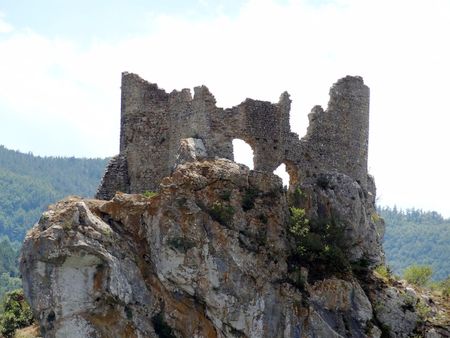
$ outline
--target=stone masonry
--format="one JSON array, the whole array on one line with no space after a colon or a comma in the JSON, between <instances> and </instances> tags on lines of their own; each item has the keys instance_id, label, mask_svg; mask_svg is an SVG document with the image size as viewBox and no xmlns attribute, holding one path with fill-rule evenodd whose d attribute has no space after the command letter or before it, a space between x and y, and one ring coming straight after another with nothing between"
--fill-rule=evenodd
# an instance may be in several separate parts
<instances>
[{"instance_id":1,"label":"stone masonry","mask_svg":"<svg viewBox=\"0 0 450 338\"><path fill-rule=\"evenodd\" d=\"M360 77L348 76L339 80L332 86L327 111L316 105L309 115L310 124L305 137L301 139L290 130L289 118L291 101L287 92L282 93L278 103L247 99L239 105L227 109L217 108L215 99L206 86L195 87L193 96L189 89L167 93L156 85L141 79L138 75L124 72L122 79L120 154L112 159L106 171L96 197L100 199L111 199L117 191L132 193L158 190L161 179L170 175L176 163L181 140L189 138L202 139L208 158L224 158L233 160L233 139L242 139L252 147L254 154L254 170L272 173L281 163L285 163L290 179L290 186L295 187L307 178L316 176L322 172L336 171L347 175L355 180L367 191L368 185L367 165L369 118L369 89Z\"/></svg>"}]
</instances>

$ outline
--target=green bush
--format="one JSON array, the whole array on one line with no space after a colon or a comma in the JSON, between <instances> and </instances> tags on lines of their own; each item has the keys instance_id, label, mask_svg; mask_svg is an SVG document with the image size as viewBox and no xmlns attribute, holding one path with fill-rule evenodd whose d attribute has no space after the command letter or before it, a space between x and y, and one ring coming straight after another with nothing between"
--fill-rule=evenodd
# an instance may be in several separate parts
<instances>
[{"instance_id":1,"label":"green bush","mask_svg":"<svg viewBox=\"0 0 450 338\"><path fill-rule=\"evenodd\" d=\"M434 281L429 283L429 286L431 290L435 293L441 294L444 297L450 297L450 276L447 277L447 278L441 281Z\"/></svg>"},{"instance_id":2,"label":"green bush","mask_svg":"<svg viewBox=\"0 0 450 338\"><path fill-rule=\"evenodd\" d=\"M380 265L376 267L374 271L383 278L388 279L391 277L392 273L392 272L389 266L384 265Z\"/></svg>"},{"instance_id":3,"label":"green bush","mask_svg":"<svg viewBox=\"0 0 450 338\"><path fill-rule=\"evenodd\" d=\"M305 243L310 231L309 222L310 221L306 218L306 214L304 209L294 207L290 207L290 224L289 231L294 237L296 244L296 249L298 254L302 255L306 253L307 248Z\"/></svg>"},{"instance_id":4,"label":"green bush","mask_svg":"<svg viewBox=\"0 0 450 338\"><path fill-rule=\"evenodd\" d=\"M291 195L290 193L290 201L293 206L298 207L300 206L305 198L305 195L302 190L298 187L297 187Z\"/></svg>"},{"instance_id":5,"label":"green bush","mask_svg":"<svg viewBox=\"0 0 450 338\"><path fill-rule=\"evenodd\" d=\"M406 268L403 274L403 278L408 282L415 285L420 286L424 286L428 284L431 278L433 272L431 267L427 265L413 265L407 268Z\"/></svg>"},{"instance_id":6,"label":"green bush","mask_svg":"<svg viewBox=\"0 0 450 338\"><path fill-rule=\"evenodd\" d=\"M370 217L372 222L374 223L378 223L382 218L381 217L377 212L372 212L374 213L371 213Z\"/></svg>"},{"instance_id":7,"label":"green bush","mask_svg":"<svg viewBox=\"0 0 450 338\"><path fill-rule=\"evenodd\" d=\"M440 287L442 291L442 295L445 297L450 297L450 276L448 277L440 283L441 285Z\"/></svg>"},{"instance_id":8,"label":"green bush","mask_svg":"<svg viewBox=\"0 0 450 338\"><path fill-rule=\"evenodd\" d=\"M429 317L431 310L431 308L422 300L421 300L417 302L415 309L421 320L425 320Z\"/></svg>"},{"instance_id":9,"label":"green bush","mask_svg":"<svg viewBox=\"0 0 450 338\"><path fill-rule=\"evenodd\" d=\"M233 207L232 206L223 204L217 201L216 201L208 211L211 217L216 221L225 226L229 226L231 223L233 218L234 212L235 212Z\"/></svg>"},{"instance_id":10,"label":"green bush","mask_svg":"<svg viewBox=\"0 0 450 338\"><path fill-rule=\"evenodd\" d=\"M290 208L290 224L289 231L293 238L295 245L294 255L293 260L301 264L314 265L318 269L322 268L323 272L327 274L337 272L345 272L350 270L350 264L345 254L346 248L344 242L343 230L334 219L308 220L304 209L293 207Z\"/></svg>"},{"instance_id":11,"label":"green bush","mask_svg":"<svg viewBox=\"0 0 450 338\"><path fill-rule=\"evenodd\" d=\"M300 208L292 207L290 209L290 232L297 236L303 236L307 233L309 232L309 220L307 219L305 210Z\"/></svg>"},{"instance_id":12,"label":"green bush","mask_svg":"<svg viewBox=\"0 0 450 338\"><path fill-rule=\"evenodd\" d=\"M142 194L144 197L151 198L156 196L159 194L156 192L150 191L146 191Z\"/></svg>"},{"instance_id":13,"label":"green bush","mask_svg":"<svg viewBox=\"0 0 450 338\"><path fill-rule=\"evenodd\" d=\"M30 307L26 301L22 289L17 289L6 294L4 298L2 306L3 312L0 316L0 332L3 336L8 338L13 336L16 329L25 327L31 325L33 321L33 315Z\"/></svg>"},{"instance_id":14,"label":"green bush","mask_svg":"<svg viewBox=\"0 0 450 338\"><path fill-rule=\"evenodd\" d=\"M245 192L245 193L242 200L242 207L244 211L246 211L250 210L254 207L254 203L257 196L258 196L259 192L257 189L253 188L248 188Z\"/></svg>"}]
</instances>

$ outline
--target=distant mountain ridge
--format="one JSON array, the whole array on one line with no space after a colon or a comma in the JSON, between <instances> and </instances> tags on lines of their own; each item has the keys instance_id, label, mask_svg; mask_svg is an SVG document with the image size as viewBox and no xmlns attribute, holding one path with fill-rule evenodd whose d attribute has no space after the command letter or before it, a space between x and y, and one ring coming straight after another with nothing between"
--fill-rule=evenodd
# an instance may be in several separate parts
<instances>
[{"instance_id":1,"label":"distant mountain ridge","mask_svg":"<svg viewBox=\"0 0 450 338\"><path fill-rule=\"evenodd\" d=\"M108 159L92 159L68 157L42 157L10 150L0 145L0 236L5 235L12 241L22 241L26 232L39 218L41 213L48 205L68 195L76 195L88 197L93 196L104 172Z\"/></svg>"}]
</instances>

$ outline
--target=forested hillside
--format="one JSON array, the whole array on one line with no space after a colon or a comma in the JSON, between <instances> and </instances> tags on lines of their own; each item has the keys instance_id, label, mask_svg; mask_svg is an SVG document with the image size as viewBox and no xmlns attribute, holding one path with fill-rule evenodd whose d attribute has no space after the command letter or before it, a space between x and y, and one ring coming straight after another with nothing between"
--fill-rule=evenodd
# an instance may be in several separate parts
<instances>
[{"instance_id":1,"label":"forested hillside","mask_svg":"<svg viewBox=\"0 0 450 338\"><path fill-rule=\"evenodd\" d=\"M86 197L93 196L102 176L107 160L103 159L85 159L54 157L40 157L9 150L0 145L0 235L7 235L11 241L22 241L25 233L38 219L42 211L51 203L68 195L77 195Z\"/></svg>"},{"instance_id":2,"label":"forested hillside","mask_svg":"<svg viewBox=\"0 0 450 338\"><path fill-rule=\"evenodd\" d=\"M19 243L12 244L7 237L0 237L0 300L5 292L13 290L21 287L21 281L19 277L19 271L17 261L20 246Z\"/></svg>"},{"instance_id":3,"label":"forested hillside","mask_svg":"<svg viewBox=\"0 0 450 338\"><path fill-rule=\"evenodd\" d=\"M94 196L108 159L84 159L53 157L40 157L9 150L0 145L0 299L3 293L21 286L21 282L18 276L18 270L17 259L22 241L26 232L39 218L42 212L50 204L68 195L77 195L87 197Z\"/></svg>"},{"instance_id":4,"label":"forested hillside","mask_svg":"<svg viewBox=\"0 0 450 338\"><path fill-rule=\"evenodd\" d=\"M384 246L387 263L395 273L401 275L405 268L413 264L430 265L433 270L433 279L440 280L445 278L450 275L450 219L444 219L438 212L425 212L420 210L412 209L404 211L393 208L384 207L379 209L380 215L384 218L386 225L386 231L384 241Z\"/></svg>"}]
</instances>

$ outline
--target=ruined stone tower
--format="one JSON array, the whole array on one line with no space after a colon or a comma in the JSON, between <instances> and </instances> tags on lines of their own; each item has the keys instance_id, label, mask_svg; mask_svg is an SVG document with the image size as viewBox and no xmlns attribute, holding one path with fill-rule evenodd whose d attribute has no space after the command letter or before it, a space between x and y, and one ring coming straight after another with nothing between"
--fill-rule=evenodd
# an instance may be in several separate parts
<instances>
[{"instance_id":1,"label":"ruined stone tower","mask_svg":"<svg viewBox=\"0 0 450 338\"><path fill-rule=\"evenodd\" d=\"M283 93L277 103L247 99L237 106L227 109L218 108L214 97L205 86L195 87L193 98L189 89L167 93L155 84L148 83L137 75L124 72L122 78L120 154L114 157L109 164L97 193L97 198L109 199L118 191L133 193L158 190L162 178L169 176L176 162L178 148L182 139L190 138L199 139L203 142L208 158L218 157L233 160L232 140L237 138L246 141L254 150L254 170L273 172L281 163L285 163L291 178L291 185L295 186L307 177L315 176L321 172L336 170L355 179L363 188L367 188L367 170L369 111L369 89L360 77L345 77L332 86L327 111L316 105L309 116L310 123L306 136L301 139L289 129L290 102L288 93Z\"/></svg>"}]
</instances>

